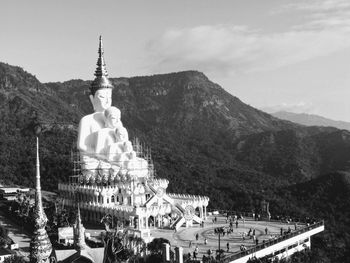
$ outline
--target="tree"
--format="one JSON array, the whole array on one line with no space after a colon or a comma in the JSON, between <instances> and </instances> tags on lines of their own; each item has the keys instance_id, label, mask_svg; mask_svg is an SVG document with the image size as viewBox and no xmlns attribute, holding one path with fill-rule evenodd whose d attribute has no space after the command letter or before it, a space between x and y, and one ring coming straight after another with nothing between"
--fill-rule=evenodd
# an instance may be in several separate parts
<instances>
[{"instance_id":1,"label":"tree","mask_svg":"<svg viewBox=\"0 0 350 263\"><path fill-rule=\"evenodd\" d=\"M3 262L6 263L26 263L26 262L23 257L16 255L6 258L5 259Z\"/></svg>"},{"instance_id":2,"label":"tree","mask_svg":"<svg viewBox=\"0 0 350 263\"><path fill-rule=\"evenodd\" d=\"M135 246L138 246L138 244L143 244L145 243L143 239L132 235L128 235L127 231L112 231L106 232L106 236L102 237L105 243L105 249L103 263L111 263L124 262L132 258L134 262L137 262L140 257L139 253L135 254L133 250Z\"/></svg>"},{"instance_id":3,"label":"tree","mask_svg":"<svg viewBox=\"0 0 350 263\"><path fill-rule=\"evenodd\" d=\"M169 240L162 238L154 238L149 244L148 242L147 248L150 253L150 256L148 257L146 262L153 263L158 263L162 262L162 245L165 243L170 244ZM173 258L173 255L171 255L171 258Z\"/></svg>"},{"instance_id":4,"label":"tree","mask_svg":"<svg viewBox=\"0 0 350 263\"><path fill-rule=\"evenodd\" d=\"M147 247L148 251L152 254L161 254L162 252L162 244L164 243L168 243L170 246L170 241L166 239L162 238L155 238L149 243L148 243Z\"/></svg>"}]
</instances>

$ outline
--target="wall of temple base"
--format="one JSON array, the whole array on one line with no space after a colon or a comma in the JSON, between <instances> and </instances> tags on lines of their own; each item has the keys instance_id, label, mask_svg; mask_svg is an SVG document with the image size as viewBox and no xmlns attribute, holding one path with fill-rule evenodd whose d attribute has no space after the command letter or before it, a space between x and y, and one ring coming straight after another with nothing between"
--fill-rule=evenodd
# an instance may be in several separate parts
<instances>
[{"instance_id":1,"label":"wall of temple base","mask_svg":"<svg viewBox=\"0 0 350 263\"><path fill-rule=\"evenodd\" d=\"M132 222L127 225L131 225L138 229L146 229L154 227L159 228L167 227L170 228L177 228L184 224L187 227L191 227L195 223L200 223L207 217L206 208L208 204L209 198L207 197L191 195L167 194L162 186L167 186L168 182L167 180L158 179L153 181L157 187L151 186L150 190L144 191L140 194L135 194L134 188L129 189L129 183L122 184L111 186L86 185L72 184L59 184L59 192L64 206L75 207L78 202L82 212L82 218L84 222L100 223L102 218L108 215L117 221L122 222ZM179 220L184 217L187 220Z\"/></svg>"}]
</instances>

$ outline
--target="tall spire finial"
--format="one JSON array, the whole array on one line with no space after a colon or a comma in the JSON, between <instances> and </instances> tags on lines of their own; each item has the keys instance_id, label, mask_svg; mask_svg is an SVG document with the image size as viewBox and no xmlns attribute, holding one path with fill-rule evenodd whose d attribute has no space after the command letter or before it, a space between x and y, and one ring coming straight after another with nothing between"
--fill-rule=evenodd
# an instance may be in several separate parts
<instances>
[{"instance_id":1,"label":"tall spire finial","mask_svg":"<svg viewBox=\"0 0 350 263\"><path fill-rule=\"evenodd\" d=\"M100 36L99 39L98 58L96 63L97 67L95 71L95 78L90 88L90 92L93 96L97 90L104 88L113 88L113 86L110 82L108 78L108 75L104 58L104 52L103 47L102 36Z\"/></svg>"},{"instance_id":2,"label":"tall spire finial","mask_svg":"<svg viewBox=\"0 0 350 263\"><path fill-rule=\"evenodd\" d=\"M47 221L47 218L44 212L42 204L41 186L40 179L40 172L39 149L39 140L38 136L40 132L40 126L39 129L37 124L35 128L36 136L36 187L35 198L34 221L34 232L30 244L30 263L41 263L48 262L50 256L52 251L52 245L45 229Z\"/></svg>"},{"instance_id":3,"label":"tall spire finial","mask_svg":"<svg viewBox=\"0 0 350 263\"><path fill-rule=\"evenodd\" d=\"M107 72L105 63L104 58L104 52L103 47L102 36L100 36L99 39L99 45L98 54L99 56L97 62L97 67L95 71L95 76L97 77L101 77L103 76L108 77L108 73Z\"/></svg>"},{"instance_id":4,"label":"tall spire finial","mask_svg":"<svg viewBox=\"0 0 350 263\"><path fill-rule=\"evenodd\" d=\"M85 229L82 223L81 219L80 208L79 204L78 202L77 208L77 212L76 221L74 229L74 243L77 249L81 250L86 248L85 237Z\"/></svg>"}]
</instances>

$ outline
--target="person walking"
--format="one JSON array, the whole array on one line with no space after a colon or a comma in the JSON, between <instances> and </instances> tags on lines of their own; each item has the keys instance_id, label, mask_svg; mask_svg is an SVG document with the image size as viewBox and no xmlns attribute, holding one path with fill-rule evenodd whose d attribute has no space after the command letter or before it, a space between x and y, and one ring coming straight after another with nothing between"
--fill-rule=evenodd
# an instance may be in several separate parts
<instances>
[{"instance_id":1,"label":"person walking","mask_svg":"<svg viewBox=\"0 0 350 263\"><path fill-rule=\"evenodd\" d=\"M229 252L229 248L230 248L229 242L227 242L227 252Z\"/></svg>"},{"instance_id":2,"label":"person walking","mask_svg":"<svg viewBox=\"0 0 350 263\"><path fill-rule=\"evenodd\" d=\"M199 238L199 236L198 232L195 237L196 239L197 242Z\"/></svg>"}]
</instances>

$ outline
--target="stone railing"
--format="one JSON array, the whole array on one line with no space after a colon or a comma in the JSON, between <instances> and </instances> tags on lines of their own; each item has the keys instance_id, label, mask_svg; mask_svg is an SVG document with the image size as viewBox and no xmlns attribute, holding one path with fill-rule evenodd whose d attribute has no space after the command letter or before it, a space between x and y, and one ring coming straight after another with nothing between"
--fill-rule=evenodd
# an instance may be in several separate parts
<instances>
[{"instance_id":1,"label":"stone railing","mask_svg":"<svg viewBox=\"0 0 350 263\"><path fill-rule=\"evenodd\" d=\"M291 238L299 235L306 232L324 225L324 221L323 220L321 221L316 223L309 226L304 227L300 229L273 239L266 241L263 243L250 248L244 251L239 252L225 257L224 259L223 257L223 262L227 263L237 259L256 252L263 249L276 244L280 242Z\"/></svg>"},{"instance_id":2,"label":"stone railing","mask_svg":"<svg viewBox=\"0 0 350 263\"><path fill-rule=\"evenodd\" d=\"M193 199L195 201L209 201L209 197L205 196L196 195L182 194L167 193L168 196L174 199L182 199L184 200L189 199Z\"/></svg>"}]
</instances>

